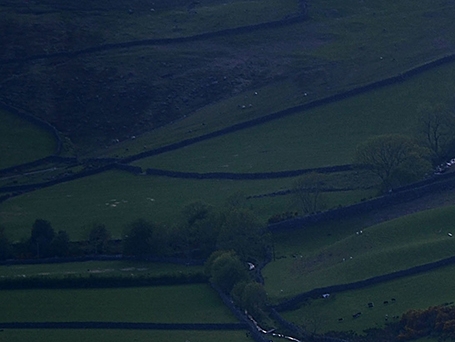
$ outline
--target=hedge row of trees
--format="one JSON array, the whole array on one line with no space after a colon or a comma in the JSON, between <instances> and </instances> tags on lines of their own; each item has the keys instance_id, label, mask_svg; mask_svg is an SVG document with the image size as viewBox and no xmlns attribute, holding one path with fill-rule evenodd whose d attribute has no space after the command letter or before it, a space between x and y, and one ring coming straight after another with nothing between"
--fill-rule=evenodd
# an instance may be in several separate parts
<instances>
[{"instance_id":1,"label":"hedge row of trees","mask_svg":"<svg viewBox=\"0 0 455 342\"><path fill-rule=\"evenodd\" d=\"M200 201L192 203L183 208L180 223L173 227L168 227L142 219L138 219L126 225L123 232L121 241L112 241L111 234L106 226L99 223L94 224L89 228L86 241L75 243L71 241L66 231L61 230L56 233L49 221L42 219L37 219L32 226L30 236L13 245L9 241L5 234L4 229L0 227L0 260L11 258L40 258L74 256L85 254L100 254L121 253L127 256L148 257L176 257L206 260L215 250L233 250L244 260L254 261L264 259L269 251L270 237L266 225L257 219L252 212L239 204L241 200L234 200L226 209L219 211Z\"/></svg>"},{"instance_id":2,"label":"hedge row of trees","mask_svg":"<svg viewBox=\"0 0 455 342\"><path fill-rule=\"evenodd\" d=\"M215 250L233 250L244 260L263 260L267 255L270 243L270 237L266 225L257 219L250 210L236 206L231 206L222 211L217 211L212 207L199 201L187 205L182 211L182 221L177 227L163 227L144 220L137 220L128 225L123 236L123 251L125 255L181 256L187 258L207 259Z\"/></svg>"}]
</instances>

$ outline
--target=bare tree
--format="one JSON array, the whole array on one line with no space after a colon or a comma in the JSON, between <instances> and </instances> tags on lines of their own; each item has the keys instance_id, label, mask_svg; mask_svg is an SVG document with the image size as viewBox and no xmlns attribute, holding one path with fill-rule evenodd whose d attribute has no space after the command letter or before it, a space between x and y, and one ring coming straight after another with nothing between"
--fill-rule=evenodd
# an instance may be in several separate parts
<instances>
[{"instance_id":1,"label":"bare tree","mask_svg":"<svg viewBox=\"0 0 455 342\"><path fill-rule=\"evenodd\" d=\"M455 116L453 112L449 111L446 107L441 104L437 104L433 106L427 104L420 106L419 110L420 118L419 116L418 134L424 145L429 148L432 153L432 158L435 163L443 161L449 157L450 148L455 143Z\"/></svg>"},{"instance_id":2,"label":"bare tree","mask_svg":"<svg viewBox=\"0 0 455 342\"><path fill-rule=\"evenodd\" d=\"M323 194L323 189L325 182L326 176L322 174L318 173L311 173L301 177L295 181L292 187L292 191L296 200L298 206L303 214L307 214L325 209L325 202Z\"/></svg>"}]
</instances>

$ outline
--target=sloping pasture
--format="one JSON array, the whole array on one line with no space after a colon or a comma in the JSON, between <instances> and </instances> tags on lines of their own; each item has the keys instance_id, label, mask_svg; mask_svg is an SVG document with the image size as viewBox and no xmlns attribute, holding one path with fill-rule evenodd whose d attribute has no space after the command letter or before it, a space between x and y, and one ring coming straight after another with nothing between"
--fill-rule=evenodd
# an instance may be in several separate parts
<instances>
[{"instance_id":1,"label":"sloping pasture","mask_svg":"<svg viewBox=\"0 0 455 342\"><path fill-rule=\"evenodd\" d=\"M73 342L87 341L108 342L123 342L127 341L144 342L156 341L177 342L187 341L210 342L216 341L225 342L251 342L254 340L246 336L248 331L151 331L137 330L133 331L127 330L73 330L69 329L61 330L43 330L25 329L21 330L11 329L6 329L0 333L0 337L5 339L5 341L16 342L26 342L30 341L43 342L58 342L62 341Z\"/></svg>"},{"instance_id":2,"label":"sloping pasture","mask_svg":"<svg viewBox=\"0 0 455 342\"><path fill-rule=\"evenodd\" d=\"M442 305L453 302L455 298L454 293L455 287L453 280L455 273L455 266L446 266L446 267L426 273L395 280L361 289L333 294L327 299L317 299L309 300L297 310L284 312L281 314L288 320L305 326L310 330L315 330L319 333L330 331L345 331L352 330L358 333L370 328L382 328L388 322L396 322L401 315L411 309L423 309L436 305ZM358 312L362 313L359 318L354 319L352 315ZM369 308L368 303L373 303L375 307ZM339 318L344 318L340 323Z\"/></svg>"},{"instance_id":3,"label":"sloping pasture","mask_svg":"<svg viewBox=\"0 0 455 342\"><path fill-rule=\"evenodd\" d=\"M0 109L0 169L32 161L45 157L54 153L55 149L55 142L52 135L45 130L17 116Z\"/></svg>"},{"instance_id":4,"label":"sloping pasture","mask_svg":"<svg viewBox=\"0 0 455 342\"><path fill-rule=\"evenodd\" d=\"M193 119L186 118L141 137L128 152L123 149L131 144L127 142L107 153L121 155L143 152L143 145L150 147L167 143L176 136L178 140L199 135L254 117L263 116L275 111L284 109L383 78L393 76L427 61L452 52L453 37L446 34L453 23L454 6L449 4L435 4L431 0L417 3L411 1L359 4L355 1L342 2L330 0L311 4L311 20L291 26L262 31L193 44L198 50L223 51L222 55L235 55L239 47L259 56L267 52L260 60L272 69L284 70L285 80L270 80L266 86L258 83L258 97L253 96L253 89L237 94L226 94L227 99L210 105L192 114ZM180 45L172 47L174 54L185 50L191 54L191 46ZM426 96L430 90L425 88L418 96ZM245 105L244 111L238 108ZM381 106L387 105L388 99Z\"/></svg>"},{"instance_id":5,"label":"sloping pasture","mask_svg":"<svg viewBox=\"0 0 455 342\"><path fill-rule=\"evenodd\" d=\"M65 229L73 240L86 240L89 228L95 222L103 222L115 238L119 238L125 225L136 219L141 218L171 226L179 222L179 213L185 205L197 200L201 200L221 210L230 196L240 193L246 196L260 194L289 189L293 183L293 178L236 181L228 180L198 180L145 176L135 176L126 172L111 171L38 190L9 199L0 205L0 224L5 226L7 235L13 241L29 236L33 222L38 218L49 220L56 231ZM296 206L288 195L247 200L247 204L265 221L274 214L288 211ZM332 206L356 202L367 195L364 191L354 191L330 194Z\"/></svg>"},{"instance_id":6,"label":"sloping pasture","mask_svg":"<svg viewBox=\"0 0 455 342\"><path fill-rule=\"evenodd\" d=\"M278 259L267 265L263 272L269 297L274 301L292 296L316 288L332 285L348 283L370 278L379 275L389 273L432 262L452 256L455 242L449 235L455 215L455 208L450 206L430 210L397 219L363 229L354 221L334 222L312 227L297 233L289 232L287 237L282 236L275 246Z\"/></svg>"},{"instance_id":7,"label":"sloping pasture","mask_svg":"<svg viewBox=\"0 0 455 342\"><path fill-rule=\"evenodd\" d=\"M100 35L99 39L105 43L118 43L137 40L148 39L177 38L238 27L258 24L266 22L280 20L287 16L299 14L298 0L289 0L279 1L275 0L255 1L235 0L233 1L213 1L201 3L195 3L191 6L186 3L149 3L148 5L135 3L123 4L119 6L111 2L107 4L98 3L97 6L80 4L74 5L37 4L28 4L28 11L15 11L6 5L4 7L5 18L29 25L37 23L50 25L61 20L60 25L73 25L83 27L90 27L92 31ZM83 32L77 32L84 38ZM13 10L13 14L7 13ZM74 42L78 45L82 42ZM56 6L59 10L55 10Z\"/></svg>"},{"instance_id":8,"label":"sloping pasture","mask_svg":"<svg viewBox=\"0 0 455 342\"><path fill-rule=\"evenodd\" d=\"M450 104L453 99L452 90L455 86L455 65L451 64L436 68L401 83L312 109L293 115L202 142L174 151L140 160L133 164L145 168L150 167L182 171L211 172L248 172L279 171L293 169L327 166L351 163L357 145L373 135L396 133L411 135L417 134L418 108L425 103L439 103Z\"/></svg>"}]
</instances>

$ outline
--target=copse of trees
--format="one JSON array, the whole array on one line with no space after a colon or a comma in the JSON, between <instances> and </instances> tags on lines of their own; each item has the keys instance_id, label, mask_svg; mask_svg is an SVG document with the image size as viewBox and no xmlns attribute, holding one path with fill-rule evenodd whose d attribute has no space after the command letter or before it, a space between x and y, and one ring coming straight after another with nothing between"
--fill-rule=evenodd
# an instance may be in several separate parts
<instances>
[{"instance_id":1,"label":"copse of trees","mask_svg":"<svg viewBox=\"0 0 455 342\"><path fill-rule=\"evenodd\" d=\"M142 219L139 219L129 224L126 228L122 238L123 244L123 253L126 255L132 255L141 257L153 255L157 252L153 248L156 244L154 240L154 231L156 230L156 226L150 222Z\"/></svg>"},{"instance_id":2,"label":"copse of trees","mask_svg":"<svg viewBox=\"0 0 455 342\"><path fill-rule=\"evenodd\" d=\"M61 230L56 234L49 221L42 219L36 219L32 227L30 239L27 242L30 255L38 258L55 257L61 257L68 256L69 252L69 237L66 231Z\"/></svg>"},{"instance_id":3,"label":"copse of trees","mask_svg":"<svg viewBox=\"0 0 455 342\"><path fill-rule=\"evenodd\" d=\"M217 249L224 250L234 250L240 258L245 261L247 260L256 261L265 259L269 250L270 242L271 238L266 225L260 221L250 210L244 209L233 209L226 213L222 222L217 240Z\"/></svg>"},{"instance_id":4,"label":"copse of trees","mask_svg":"<svg viewBox=\"0 0 455 342\"><path fill-rule=\"evenodd\" d=\"M354 160L354 164L367 168L370 172L379 177L382 183L382 190L384 191L422 179L432 168L430 161L428 149L420 146L417 142L408 136L396 134L374 136L358 146Z\"/></svg>"},{"instance_id":5,"label":"copse of trees","mask_svg":"<svg viewBox=\"0 0 455 342\"><path fill-rule=\"evenodd\" d=\"M225 293L230 295L235 304L245 310L257 319L261 319L266 316L267 300L267 296L263 285L255 281L250 277L246 262L239 257L235 251L226 251L220 250L213 253L207 260L205 264L205 273L209 280L221 289Z\"/></svg>"},{"instance_id":6,"label":"copse of trees","mask_svg":"<svg viewBox=\"0 0 455 342\"><path fill-rule=\"evenodd\" d=\"M210 281L214 283L227 294L229 294L237 283L249 280L248 272L244 262L243 263L234 251L217 251L208 259L205 265L205 274L209 277Z\"/></svg>"},{"instance_id":7,"label":"copse of trees","mask_svg":"<svg viewBox=\"0 0 455 342\"><path fill-rule=\"evenodd\" d=\"M213 207L201 201L196 201L185 206L182 211L182 222L177 230L178 234L175 240L179 245L178 247L186 257L193 257L205 259L217 248L216 244L220 226L223 219L223 215L215 211Z\"/></svg>"}]
</instances>

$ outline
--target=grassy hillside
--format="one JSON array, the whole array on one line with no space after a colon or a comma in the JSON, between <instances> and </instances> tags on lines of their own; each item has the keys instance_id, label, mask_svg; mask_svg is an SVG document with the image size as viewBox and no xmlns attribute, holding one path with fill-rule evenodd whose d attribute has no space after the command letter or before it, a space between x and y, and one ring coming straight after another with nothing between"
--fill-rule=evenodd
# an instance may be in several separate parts
<instances>
[{"instance_id":1,"label":"grassy hillside","mask_svg":"<svg viewBox=\"0 0 455 342\"><path fill-rule=\"evenodd\" d=\"M321 298L309 301L297 310L283 313L284 317L295 323L305 325L310 331L315 330L319 333L330 331L347 331L352 330L362 335L363 330L373 328L382 328L388 322L398 322L397 316L401 317L402 314L411 309L423 309L436 305L453 302L455 298L453 292L455 288L452 281L455 270L455 266L450 266L431 272L385 283L358 290L334 294L327 300ZM358 312L363 312L359 319L353 319L352 315ZM375 303L373 308L367 307L370 302ZM342 323L337 320L343 318ZM383 304L386 300L389 304Z\"/></svg>"},{"instance_id":2,"label":"grassy hillside","mask_svg":"<svg viewBox=\"0 0 455 342\"><path fill-rule=\"evenodd\" d=\"M29 122L3 110L0 110L0 169L36 160L45 157L54 153L56 148L53 136L47 131Z\"/></svg>"},{"instance_id":3,"label":"grassy hillside","mask_svg":"<svg viewBox=\"0 0 455 342\"><path fill-rule=\"evenodd\" d=\"M184 206L194 201L201 200L221 210L229 197L238 193L244 196L265 194L276 191L289 189L292 185L293 178L251 181L213 180L193 180L146 176L135 176L121 171L112 171L39 190L10 199L0 205L0 222L6 229L7 234L13 241L30 235L31 226L37 218L42 218L50 221L56 231L63 229L67 231L73 240L83 240L87 238L87 228L95 222L103 222L115 238L119 238L125 225L138 218L142 218L172 226L180 221L179 213ZM275 196L248 200L247 203L264 222L274 214L288 211L296 206L291 196ZM327 195L329 203L332 206L357 202L373 194L371 190L354 190Z\"/></svg>"},{"instance_id":4,"label":"grassy hillside","mask_svg":"<svg viewBox=\"0 0 455 342\"><path fill-rule=\"evenodd\" d=\"M324 0L310 3L307 21L212 38L117 48L113 46L76 55L48 55L140 39L175 38L280 19L298 12L298 0L275 1L217 0L191 3L181 0L157 1L152 8L146 0L112 1L61 3L54 0L43 0L39 4L6 0L0 7L2 22L0 77L0 100L18 106L55 125L73 143L78 157L103 156L123 157L204 134L322 98L401 73L426 62L454 52L455 5L450 1L410 0L371 2ZM423 102L453 104L455 65L444 65L398 84L133 163L138 166L201 172L265 172L351 163L356 145L373 135L388 133L414 134L417 120L417 109ZM86 239L88 227L96 221L105 224L115 238L120 237L124 225L140 217L163 224L166 230L179 223L181 208L199 199L220 209L231 195L251 196L246 202L264 222L273 214L299 210L291 195L255 197L291 188L294 178L253 181L195 180L134 175L118 171L111 171L16 196L0 204L0 222L12 242L27 237L36 218L49 220L55 230L66 230L72 240ZM265 287L272 304L313 288L359 280L453 256L450 222L455 219L453 205L370 226L374 213L350 219L309 226L300 231L273 234L276 259L264 268ZM0 321L28 321L233 322L237 321L207 285L194 285L129 289L0 291L0 300L6 309L0 315ZM283 313L286 318L313 331L352 330L359 332L370 327L383 327L386 317L396 317L408 309L451 302L453 266L435 271L333 296L328 300L313 300L295 311ZM6 122L0 129L0 169L46 153L53 146L34 129L22 131L22 125L2 112ZM97 263L0 268L3 277L43 274L60 277L68 272L84 275L126 272L159 274L165 270L140 264L128 265L120 262L101 265ZM71 331L69 339L124 339L248 341L244 333L160 332L127 332ZM338 191L325 193L329 207L352 204L375 194L373 181L356 173L330 175L329 187ZM0 332L10 340L62 338L62 331L10 331ZM1 184L32 182L41 177L2 180ZM82 164L71 170L61 169L42 177L53 177L62 172L81 171ZM352 313L363 311L361 319L352 320ZM371 311L364 307L372 300L376 305ZM16 58L28 58L32 61L14 62ZM20 148L13 151L12 141Z\"/></svg>"},{"instance_id":5,"label":"grassy hillside","mask_svg":"<svg viewBox=\"0 0 455 342\"><path fill-rule=\"evenodd\" d=\"M401 72L430 59L452 52L453 38L448 32L453 25L454 5L426 0L417 4L411 1L359 4L355 1L341 2L330 0L310 4L308 20L293 25L194 42L106 51L48 63L44 61L0 68L1 96L52 122L73 140L82 151L100 154L99 148L112 144L113 139L125 140L168 122L183 118L201 108L242 93L246 95L263 86L283 81L293 85L298 95L290 101L276 101L280 108L287 108L289 102L305 103L310 98L317 98ZM21 51L21 56L81 49L121 38L126 40L152 33L153 13L164 21L156 20L159 31L180 30L186 34L192 32L200 16L213 27L202 28L212 30L215 22L230 25L280 18L296 9L298 1L275 2L233 1L227 3L216 1L195 6L196 16L189 15L190 10L179 3L173 8L158 8L152 13L149 8L131 5L134 12L130 15L128 9L115 6L109 12L106 8L74 11L59 7L54 11L44 11L39 15L6 7L7 27L5 58L12 58ZM18 32L27 32L19 39L15 39ZM36 30L30 30L30 25L36 21ZM33 39L37 33L44 39ZM62 32L58 36L49 32Z\"/></svg>"},{"instance_id":6,"label":"grassy hillside","mask_svg":"<svg viewBox=\"0 0 455 342\"><path fill-rule=\"evenodd\" d=\"M279 260L273 262L267 265L263 272L266 282L266 287L270 297L275 299L292 296L315 288L352 282L380 275L439 260L453 255L453 247L454 241L448 235L451 231L451 223L455 218L455 208L450 206L442 208L425 211L363 229L361 234L357 234L360 230L351 222L339 223L335 222L317 227L309 227L308 232L304 231L296 234L290 233L284 239L277 242L275 246ZM319 243L313 244L315 234L320 235Z\"/></svg>"},{"instance_id":7,"label":"grassy hillside","mask_svg":"<svg viewBox=\"0 0 455 342\"><path fill-rule=\"evenodd\" d=\"M455 64L450 64L432 70L401 83L310 110L218 138L196 144L174 152L170 152L133 163L144 168L151 167L183 171L210 172L222 171L237 172L259 172L327 166L352 163L357 145L373 135L396 133L416 135L419 116L418 107L426 103L443 103L450 106L454 98L451 90L455 85ZM178 122L166 130L171 138L182 129L184 122ZM218 122L223 122L223 110L220 104L220 109L212 108L213 113L220 113ZM256 96L250 95L251 99L246 100L257 104ZM231 108L232 112L243 113L243 109ZM185 129L192 130L193 126L189 125ZM173 126L175 131L169 133ZM143 143L149 143L144 138Z\"/></svg>"}]
</instances>

